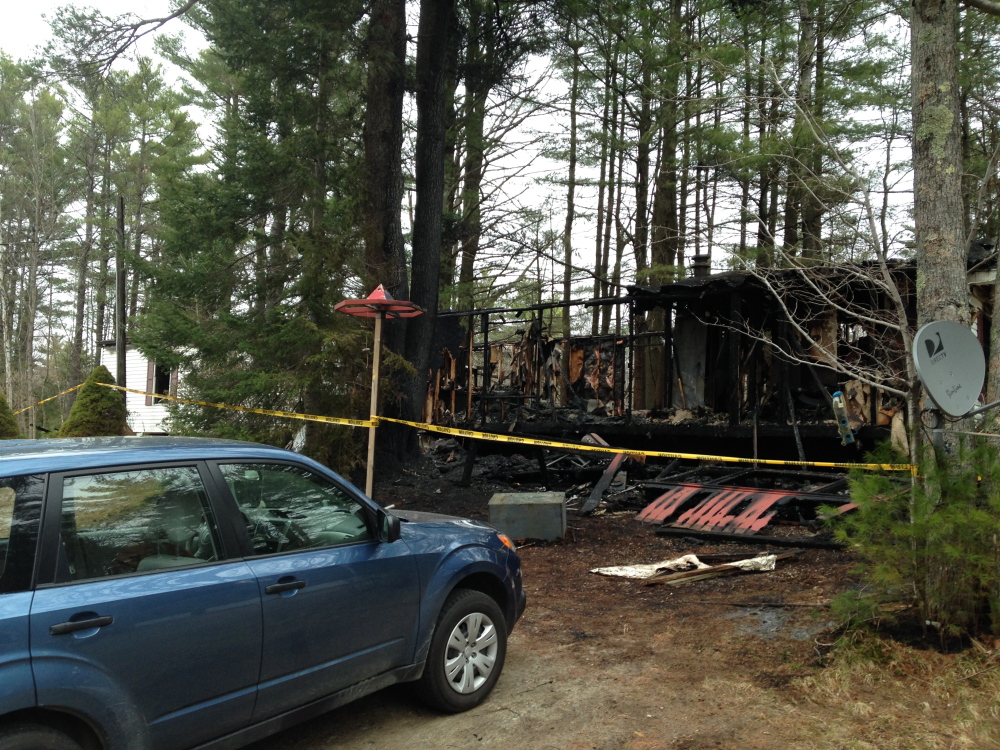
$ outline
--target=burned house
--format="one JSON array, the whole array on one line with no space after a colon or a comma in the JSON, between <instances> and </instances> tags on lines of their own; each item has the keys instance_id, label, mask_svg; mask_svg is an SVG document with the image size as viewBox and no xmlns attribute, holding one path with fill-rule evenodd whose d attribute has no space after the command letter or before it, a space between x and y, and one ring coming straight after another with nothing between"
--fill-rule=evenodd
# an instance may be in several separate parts
<instances>
[{"instance_id":1,"label":"burned house","mask_svg":"<svg viewBox=\"0 0 1000 750\"><path fill-rule=\"evenodd\" d=\"M575 440L595 430L613 444L626 448L653 447L657 450L797 460L854 461L883 438L905 440L903 394L908 386L906 355L900 330L916 324L916 268L912 262L895 261L886 270L873 263L748 270L696 275L659 287L633 286L620 298L442 313L439 321L454 331L430 383L425 417L428 422ZM552 323L566 303L584 310L611 305L620 324L606 335L550 337ZM974 259L970 264L970 293L976 316L972 323L983 341L988 334L988 310L995 270ZM842 391L856 442L843 446L831 408L832 394ZM570 347L565 373L563 347Z\"/></svg>"}]
</instances>

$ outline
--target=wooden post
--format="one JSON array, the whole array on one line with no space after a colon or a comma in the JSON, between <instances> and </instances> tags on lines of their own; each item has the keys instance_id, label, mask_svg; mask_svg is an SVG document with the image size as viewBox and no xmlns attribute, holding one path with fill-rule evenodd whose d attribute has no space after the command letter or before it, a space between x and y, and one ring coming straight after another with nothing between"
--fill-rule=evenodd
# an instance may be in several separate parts
<instances>
[{"instance_id":1,"label":"wooden post","mask_svg":"<svg viewBox=\"0 0 1000 750\"><path fill-rule=\"evenodd\" d=\"M370 413L370 419L374 422L378 414L378 398L382 329L382 324L385 316L385 312L379 311L375 319L371 392ZM376 427L374 423L369 429L369 438L366 477L366 486L365 491L368 497L372 497L373 489L373 474L376 437Z\"/></svg>"},{"instance_id":2,"label":"wooden post","mask_svg":"<svg viewBox=\"0 0 1000 750\"><path fill-rule=\"evenodd\" d=\"M665 308L664 341L662 363L664 398L664 407L668 409L673 408L674 387L673 328L673 303L668 303Z\"/></svg>"},{"instance_id":3,"label":"wooden post","mask_svg":"<svg viewBox=\"0 0 1000 750\"><path fill-rule=\"evenodd\" d=\"M628 335L629 344L628 365L629 375L627 379L627 384L623 384L622 395L626 415L631 421L632 410L635 399L634 389L636 378L636 354L635 350L636 344L635 330L636 324L636 314L633 301L629 299L628 306L629 336ZM640 367L645 366L640 361ZM644 399L644 393L639 397ZM646 380L643 376L642 383Z\"/></svg>"},{"instance_id":4,"label":"wooden post","mask_svg":"<svg viewBox=\"0 0 1000 750\"><path fill-rule=\"evenodd\" d=\"M451 384L450 405L450 410L453 420L456 410L457 378L457 357L453 356L450 360L450 372L449 370Z\"/></svg>"},{"instance_id":5,"label":"wooden post","mask_svg":"<svg viewBox=\"0 0 1000 750\"><path fill-rule=\"evenodd\" d=\"M472 411L474 380L474 365L473 354L475 333L474 335L475 320L474 316L470 314L468 322L468 329L469 333L467 355L467 367L468 377L467 398L466 421L472 421Z\"/></svg>"},{"instance_id":6,"label":"wooden post","mask_svg":"<svg viewBox=\"0 0 1000 750\"><path fill-rule=\"evenodd\" d=\"M489 315L486 313L481 313L481 323L483 338L483 348L484 356L481 395L481 412L482 424L485 425L488 420L488 403L487 398L491 380L490 344L489 341Z\"/></svg>"}]
</instances>

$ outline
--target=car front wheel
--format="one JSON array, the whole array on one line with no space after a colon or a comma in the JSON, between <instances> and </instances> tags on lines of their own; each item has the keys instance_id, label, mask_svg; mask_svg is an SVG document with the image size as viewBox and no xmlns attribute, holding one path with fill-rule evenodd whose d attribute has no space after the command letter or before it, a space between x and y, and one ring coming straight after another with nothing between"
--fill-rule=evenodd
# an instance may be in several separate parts
<instances>
[{"instance_id":1,"label":"car front wheel","mask_svg":"<svg viewBox=\"0 0 1000 750\"><path fill-rule=\"evenodd\" d=\"M0 747L4 750L82 750L80 745L68 736L52 728L39 725L19 723L0 728Z\"/></svg>"},{"instance_id":2,"label":"car front wheel","mask_svg":"<svg viewBox=\"0 0 1000 750\"><path fill-rule=\"evenodd\" d=\"M494 600L479 591L460 589L452 593L446 601L439 616L422 677L417 686L420 697L430 705L444 711L454 713L471 709L483 701L491 692L501 673L506 653L507 629L503 614Z\"/></svg>"}]
</instances>

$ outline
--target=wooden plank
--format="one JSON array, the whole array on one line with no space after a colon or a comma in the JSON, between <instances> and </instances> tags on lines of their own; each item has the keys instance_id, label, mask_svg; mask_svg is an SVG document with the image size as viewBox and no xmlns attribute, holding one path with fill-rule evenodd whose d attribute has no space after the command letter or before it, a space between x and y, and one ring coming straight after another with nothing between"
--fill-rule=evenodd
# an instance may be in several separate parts
<instances>
[{"instance_id":1,"label":"wooden plank","mask_svg":"<svg viewBox=\"0 0 1000 750\"><path fill-rule=\"evenodd\" d=\"M663 584L672 585L728 575L732 575L743 571L738 567L730 565L721 565L714 567L681 572L668 575L661 577L658 576L644 579L644 583L649 586Z\"/></svg>"},{"instance_id":2,"label":"wooden plank","mask_svg":"<svg viewBox=\"0 0 1000 750\"><path fill-rule=\"evenodd\" d=\"M433 399L431 413L432 424L440 424L440 416L439 412L440 406L440 397L442 373L439 368L436 372L435 386L433 395Z\"/></svg>"},{"instance_id":3,"label":"wooden plank","mask_svg":"<svg viewBox=\"0 0 1000 750\"><path fill-rule=\"evenodd\" d=\"M453 417L455 416L456 408L456 402L458 386L457 383L457 364L458 358L454 356L451 356L450 361L450 366L449 375L451 387L450 390L450 410Z\"/></svg>"},{"instance_id":4,"label":"wooden plank","mask_svg":"<svg viewBox=\"0 0 1000 750\"><path fill-rule=\"evenodd\" d=\"M693 552L701 562L708 564L719 564L736 560L752 559L760 553L741 552L725 553L709 553ZM790 556L803 554L806 550L802 549L788 551L781 554Z\"/></svg>"},{"instance_id":5,"label":"wooden plank","mask_svg":"<svg viewBox=\"0 0 1000 750\"><path fill-rule=\"evenodd\" d=\"M673 585L725 575L729 575L741 572L751 573L756 572L771 572L769 571L747 571L740 567L730 564L722 564L712 567L672 573L663 573L644 579L646 585L668 584ZM776 561L787 559L801 554L805 551L800 549L779 554L775 556ZM747 555L740 559L754 559L755 556Z\"/></svg>"},{"instance_id":6,"label":"wooden plank","mask_svg":"<svg viewBox=\"0 0 1000 750\"><path fill-rule=\"evenodd\" d=\"M147 394L152 393L154 389L155 377L155 365L153 361L147 361L146 389ZM151 406L154 404L152 395L146 395L144 406Z\"/></svg>"}]
</instances>

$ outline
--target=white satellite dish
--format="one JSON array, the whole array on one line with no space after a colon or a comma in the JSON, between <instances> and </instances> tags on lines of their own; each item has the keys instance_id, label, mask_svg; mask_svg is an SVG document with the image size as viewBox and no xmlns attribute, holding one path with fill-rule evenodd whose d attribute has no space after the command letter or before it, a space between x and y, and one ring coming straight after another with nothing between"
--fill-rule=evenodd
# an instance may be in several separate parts
<instances>
[{"instance_id":1,"label":"white satellite dish","mask_svg":"<svg viewBox=\"0 0 1000 750\"><path fill-rule=\"evenodd\" d=\"M984 384L986 369L984 352L978 339L967 326L951 321L938 321L925 324L916 333L913 345L913 354L916 371L927 393L941 411L953 417L965 417L976 405Z\"/></svg>"}]
</instances>

